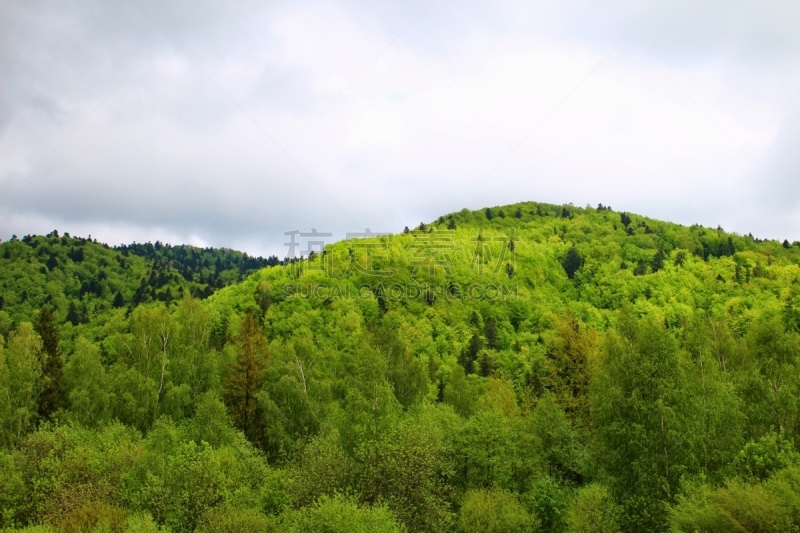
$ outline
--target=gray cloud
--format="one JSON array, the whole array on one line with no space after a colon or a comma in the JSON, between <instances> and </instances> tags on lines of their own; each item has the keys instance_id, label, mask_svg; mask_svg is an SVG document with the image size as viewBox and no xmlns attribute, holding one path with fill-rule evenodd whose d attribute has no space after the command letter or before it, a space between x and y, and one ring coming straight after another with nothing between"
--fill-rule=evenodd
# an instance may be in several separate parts
<instances>
[{"instance_id":1,"label":"gray cloud","mask_svg":"<svg viewBox=\"0 0 800 533\"><path fill-rule=\"evenodd\" d=\"M338 237L361 228L388 232L462 208L528 200L605 204L683 223L697 222L767 237L800 239L798 100L786 105L800 86L798 12L786 3L661 2L638 4L589 0L569 5L521 2L326 2L313 0L289 5L211 0L48 3L10 0L0 7L3 42L0 52L0 105L0 201L0 237L59 229L115 242L154 240L237 247L256 253L283 253L283 231L315 227Z\"/></svg>"}]
</instances>

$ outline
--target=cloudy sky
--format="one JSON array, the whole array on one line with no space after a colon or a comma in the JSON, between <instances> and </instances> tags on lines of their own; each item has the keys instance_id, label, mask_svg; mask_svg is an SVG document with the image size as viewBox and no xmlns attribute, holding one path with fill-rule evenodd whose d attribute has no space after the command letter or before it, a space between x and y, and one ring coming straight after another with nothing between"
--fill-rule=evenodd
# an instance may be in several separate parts
<instances>
[{"instance_id":1,"label":"cloudy sky","mask_svg":"<svg viewBox=\"0 0 800 533\"><path fill-rule=\"evenodd\" d=\"M469 0L230 2L221 0L2 0L0 12L0 238L59 229L113 243L154 240L231 247L259 254L285 254L284 231L317 229L342 239L347 231L394 231L452 211L531 200L582 205L598 203L684 224L698 223L766 238L800 240L800 5L797 1L582 0L477 2Z\"/></svg>"}]
</instances>

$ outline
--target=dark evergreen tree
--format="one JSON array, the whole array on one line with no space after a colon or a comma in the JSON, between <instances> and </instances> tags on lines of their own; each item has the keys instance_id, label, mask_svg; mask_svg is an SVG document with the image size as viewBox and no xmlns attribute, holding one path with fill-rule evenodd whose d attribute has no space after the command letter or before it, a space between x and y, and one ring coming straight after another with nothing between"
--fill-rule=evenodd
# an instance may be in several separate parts
<instances>
[{"instance_id":1,"label":"dark evergreen tree","mask_svg":"<svg viewBox=\"0 0 800 533\"><path fill-rule=\"evenodd\" d=\"M491 357L488 352L485 351L481 353L479 361L479 372L481 376L486 377L490 376L494 370L494 365Z\"/></svg>"},{"instance_id":2,"label":"dark evergreen tree","mask_svg":"<svg viewBox=\"0 0 800 533\"><path fill-rule=\"evenodd\" d=\"M499 350L498 336L498 332L495 321L490 316L485 322L484 331L488 346L492 349Z\"/></svg>"},{"instance_id":3,"label":"dark evergreen tree","mask_svg":"<svg viewBox=\"0 0 800 533\"><path fill-rule=\"evenodd\" d=\"M483 344L480 337L477 333L472 335L468 344L462 351L462 352L458 359L458 363L463 367L465 371L469 374L474 372L474 364L480 351L482 350Z\"/></svg>"},{"instance_id":4,"label":"dark evergreen tree","mask_svg":"<svg viewBox=\"0 0 800 533\"><path fill-rule=\"evenodd\" d=\"M657 272L663 268L665 256L664 252L659 248L654 256L651 266L653 272Z\"/></svg>"},{"instance_id":5,"label":"dark evergreen tree","mask_svg":"<svg viewBox=\"0 0 800 533\"><path fill-rule=\"evenodd\" d=\"M53 313L49 306L44 306L39 313L34 327L42 340L42 388L39 400L39 415L44 419L51 419L54 414L65 406L63 387L63 363L60 346L60 332Z\"/></svg>"},{"instance_id":6,"label":"dark evergreen tree","mask_svg":"<svg viewBox=\"0 0 800 533\"><path fill-rule=\"evenodd\" d=\"M124 297L122 295L120 291L118 291L115 296L112 305L115 308L119 308L124 307L125 303Z\"/></svg>"},{"instance_id":7,"label":"dark evergreen tree","mask_svg":"<svg viewBox=\"0 0 800 533\"><path fill-rule=\"evenodd\" d=\"M492 220L494 217L494 215L491 209L492 208L486 208L485 212L485 216L487 219L488 220Z\"/></svg>"},{"instance_id":8,"label":"dark evergreen tree","mask_svg":"<svg viewBox=\"0 0 800 533\"><path fill-rule=\"evenodd\" d=\"M569 279L573 279L575 274L583 264L584 261L581 255L575 246L572 246L567 253L562 263L562 265Z\"/></svg>"},{"instance_id":9,"label":"dark evergreen tree","mask_svg":"<svg viewBox=\"0 0 800 533\"><path fill-rule=\"evenodd\" d=\"M70 302L66 319L69 322L74 326L80 325L81 318L76 304L74 300Z\"/></svg>"}]
</instances>

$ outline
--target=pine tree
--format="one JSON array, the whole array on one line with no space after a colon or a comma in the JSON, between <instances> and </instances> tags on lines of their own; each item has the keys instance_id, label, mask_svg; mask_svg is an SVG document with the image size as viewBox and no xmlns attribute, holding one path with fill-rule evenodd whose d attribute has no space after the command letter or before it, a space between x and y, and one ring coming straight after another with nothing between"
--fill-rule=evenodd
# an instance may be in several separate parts
<instances>
[{"instance_id":1,"label":"pine tree","mask_svg":"<svg viewBox=\"0 0 800 533\"><path fill-rule=\"evenodd\" d=\"M583 263L583 259L576 247L572 246L566 255L566 256L562 262L562 265L569 279L573 279L576 272L579 270Z\"/></svg>"},{"instance_id":2,"label":"pine tree","mask_svg":"<svg viewBox=\"0 0 800 533\"><path fill-rule=\"evenodd\" d=\"M77 306L74 300L70 302L66 319L69 322L74 326L77 326L80 322L80 315L78 311Z\"/></svg>"},{"instance_id":3,"label":"pine tree","mask_svg":"<svg viewBox=\"0 0 800 533\"><path fill-rule=\"evenodd\" d=\"M663 268L665 256L664 252L660 248L656 253L652 261L652 271L657 272Z\"/></svg>"},{"instance_id":4,"label":"pine tree","mask_svg":"<svg viewBox=\"0 0 800 533\"><path fill-rule=\"evenodd\" d=\"M225 383L225 399L232 419L235 425L244 432L245 436L252 442L259 444L263 444L263 420L259 419L261 415L257 397L265 381L264 372L268 363L268 348L266 339L259 329L258 321L252 314L248 313L243 320L239 334L236 339L236 346L237 356L235 362L226 365L230 374Z\"/></svg>"},{"instance_id":5,"label":"pine tree","mask_svg":"<svg viewBox=\"0 0 800 533\"><path fill-rule=\"evenodd\" d=\"M122 295L120 291L118 291L115 296L112 305L115 308L119 308L124 307L125 303L124 297Z\"/></svg>"},{"instance_id":6,"label":"pine tree","mask_svg":"<svg viewBox=\"0 0 800 533\"><path fill-rule=\"evenodd\" d=\"M494 215L491 209L490 208L486 208L485 213L487 220L492 220L494 216Z\"/></svg>"},{"instance_id":7,"label":"pine tree","mask_svg":"<svg viewBox=\"0 0 800 533\"><path fill-rule=\"evenodd\" d=\"M499 349L498 344L498 331L494 320L491 317L486 320L484 330L485 335L489 348L497 350Z\"/></svg>"},{"instance_id":8,"label":"pine tree","mask_svg":"<svg viewBox=\"0 0 800 533\"><path fill-rule=\"evenodd\" d=\"M465 371L469 374L474 372L474 364L477 359L478 354L482 348L483 344L479 334L473 334L467 346L463 349L461 354L458 359L458 363L463 367Z\"/></svg>"},{"instance_id":9,"label":"pine tree","mask_svg":"<svg viewBox=\"0 0 800 533\"><path fill-rule=\"evenodd\" d=\"M42 340L42 374L43 384L39 402L39 415L45 419L50 419L53 414L64 407L63 376L63 363L60 346L60 334L59 329L55 322L55 318L49 306L45 306L41 309L35 324L35 329Z\"/></svg>"}]
</instances>

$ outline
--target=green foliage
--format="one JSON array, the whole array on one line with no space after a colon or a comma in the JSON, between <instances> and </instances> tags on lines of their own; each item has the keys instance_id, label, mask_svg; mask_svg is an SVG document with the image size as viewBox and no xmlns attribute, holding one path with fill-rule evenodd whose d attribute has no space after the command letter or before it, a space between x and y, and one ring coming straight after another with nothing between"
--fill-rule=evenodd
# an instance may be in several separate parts
<instances>
[{"instance_id":1,"label":"green foliage","mask_svg":"<svg viewBox=\"0 0 800 533\"><path fill-rule=\"evenodd\" d=\"M593 483L579 489L565 516L565 533L620 533L619 518L620 510L608 489L601 484Z\"/></svg>"},{"instance_id":2,"label":"green foliage","mask_svg":"<svg viewBox=\"0 0 800 533\"><path fill-rule=\"evenodd\" d=\"M23 322L11 336L6 351L0 350L0 418L0 443L10 445L18 442L33 425L37 415L37 403L42 386L42 369L41 364L42 342L30 323Z\"/></svg>"},{"instance_id":3,"label":"green foliage","mask_svg":"<svg viewBox=\"0 0 800 533\"><path fill-rule=\"evenodd\" d=\"M683 227L609 209L530 203L460 211L394 236L363 240L381 277L353 267L353 242L334 243L312 259L288 263L222 250L151 244L112 247L55 233L0 243L0 528L37 528L41 531L209 531L601 531L793 531L797 529L798 444L800 440L800 247L696 226Z\"/></svg>"},{"instance_id":4,"label":"green foliage","mask_svg":"<svg viewBox=\"0 0 800 533\"><path fill-rule=\"evenodd\" d=\"M382 533L401 533L405 530L396 520L392 514L386 507L380 506L367 507L359 506L351 499L341 496L330 497L323 497L317 503L282 517L280 530L289 533L357 533L367 532Z\"/></svg>"},{"instance_id":5,"label":"green foliage","mask_svg":"<svg viewBox=\"0 0 800 533\"><path fill-rule=\"evenodd\" d=\"M693 532L698 531L721 532L747 531L782 532L796 531L800 525L800 517L798 510L800 503L800 471L794 467L779 472L775 476L764 482L752 484L735 481L731 481L716 489L704 484L695 487L685 496L681 496L676 506L671 509L670 516L671 532Z\"/></svg>"},{"instance_id":6,"label":"green foliage","mask_svg":"<svg viewBox=\"0 0 800 533\"><path fill-rule=\"evenodd\" d=\"M490 533L526 533L539 530L539 524L535 518L527 512L514 495L501 489L492 489L490 490L471 490L465 495L459 517L460 530L466 533L480 531Z\"/></svg>"},{"instance_id":7,"label":"green foliage","mask_svg":"<svg viewBox=\"0 0 800 533\"><path fill-rule=\"evenodd\" d=\"M611 331L607 337L593 393L593 424L596 429L596 462L609 479L612 490L622 503L625 513L623 519L631 529L655 531L662 527L666 511L664 504L674 498L682 475L694 467L688 440L690 398L685 389L685 378L678 361L678 345L664 326L649 318L638 322L626 312L619 317L621 334Z\"/></svg>"},{"instance_id":8,"label":"green foliage","mask_svg":"<svg viewBox=\"0 0 800 533\"><path fill-rule=\"evenodd\" d=\"M379 440L365 444L356 456L359 464L357 488L363 499L373 504L384 501L392 512L412 531L446 532L452 531L453 521L449 500L449 490L445 482L450 475L446 466L447 450L441 425L449 425L445 413L430 412L417 418L407 416Z\"/></svg>"}]
</instances>

